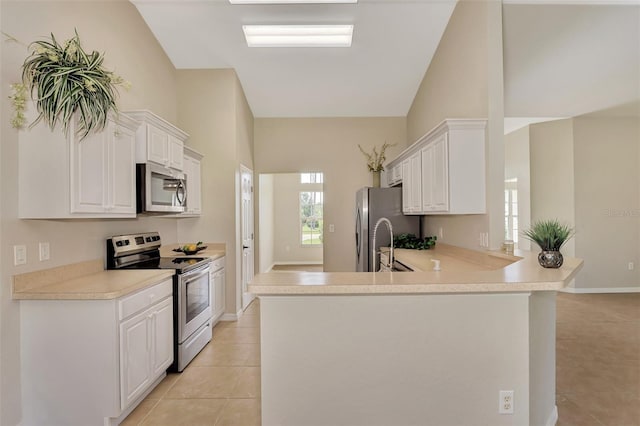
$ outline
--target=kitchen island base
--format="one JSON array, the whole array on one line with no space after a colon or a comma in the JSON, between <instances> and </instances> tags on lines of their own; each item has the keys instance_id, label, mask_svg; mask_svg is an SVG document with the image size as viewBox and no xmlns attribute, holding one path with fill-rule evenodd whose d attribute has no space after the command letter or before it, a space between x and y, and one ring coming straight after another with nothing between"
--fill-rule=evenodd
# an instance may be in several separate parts
<instances>
[{"instance_id":1,"label":"kitchen island base","mask_svg":"<svg viewBox=\"0 0 640 426\"><path fill-rule=\"evenodd\" d=\"M363 295L261 295L262 425L439 425L553 425L557 417L555 401L555 291L504 293ZM506 390L513 391L513 414L499 414L499 392Z\"/></svg>"}]
</instances>

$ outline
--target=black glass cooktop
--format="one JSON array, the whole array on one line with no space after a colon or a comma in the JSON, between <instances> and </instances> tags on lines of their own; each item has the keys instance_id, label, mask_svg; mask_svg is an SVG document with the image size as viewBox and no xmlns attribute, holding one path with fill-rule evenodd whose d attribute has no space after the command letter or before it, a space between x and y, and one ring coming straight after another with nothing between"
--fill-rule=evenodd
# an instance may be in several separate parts
<instances>
[{"instance_id":1,"label":"black glass cooktop","mask_svg":"<svg viewBox=\"0 0 640 426\"><path fill-rule=\"evenodd\" d=\"M160 258L156 258L123 267L126 269L174 269L180 272L185 272L189 270L205 264L211 259L203 257L162 257Z\"/></svg>"}]
</instances>

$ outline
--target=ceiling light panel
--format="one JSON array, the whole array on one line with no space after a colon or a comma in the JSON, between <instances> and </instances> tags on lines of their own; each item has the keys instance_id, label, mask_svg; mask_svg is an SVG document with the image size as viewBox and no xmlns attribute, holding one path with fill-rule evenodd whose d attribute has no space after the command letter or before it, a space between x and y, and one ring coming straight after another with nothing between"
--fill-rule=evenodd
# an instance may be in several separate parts
<instances>
[{"instance_id":1,"label":"ceiling light panel","mask_svg":"<svg viewBox=\"0 0 640 426\"><path fill-rule=\"evenodd\" d=\"M357 3L358 0L228 0L232 4L298 4L317 3Z\"/></svg>"},{"instance_id":2,"label":"ceiling light panel","mask_svg":"<svg viewBox=\"0 0 640 426\"><path fill-rule=\"evenodd\" d=\"M352 41L353 25L244 25L243 29L248 47L350 47Z\"/></svg>"}]
</instances>

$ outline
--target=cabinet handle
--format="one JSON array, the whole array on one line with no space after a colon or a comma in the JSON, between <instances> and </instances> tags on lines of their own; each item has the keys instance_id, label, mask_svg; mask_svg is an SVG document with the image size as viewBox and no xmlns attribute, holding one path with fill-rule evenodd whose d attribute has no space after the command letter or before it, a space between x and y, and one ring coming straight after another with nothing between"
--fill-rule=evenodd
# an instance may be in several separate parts
<instances>
[{"instance_id":1,"label":"cabinet handle","mask_svg":"<svg viewBox=\"0 0 640 426\"><path fill-rule=\"evenodd\" d=\"M117 128L115 129L113 135L114 133L114 137L119 138L120 138L121 134L119 127L115 127Z\"/></svg>"}]
</instances>

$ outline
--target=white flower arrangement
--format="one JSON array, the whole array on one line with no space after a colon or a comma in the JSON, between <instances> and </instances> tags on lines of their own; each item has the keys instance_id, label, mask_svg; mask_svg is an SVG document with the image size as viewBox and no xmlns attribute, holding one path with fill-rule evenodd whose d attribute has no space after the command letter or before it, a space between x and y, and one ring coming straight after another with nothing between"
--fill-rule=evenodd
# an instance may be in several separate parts
<instances>
[{"instance_id":1,"label":"white flower arrangement","mask_svg":"<svg viewBox=\"0 0 640 426\"><path fill-rule=\"evenodd\" d=\"M367 164L369 171L374 172L379 172L384 170L383 164L386 160L386 156L385 153L387 148L397 145L385 142L380 149L379 153L377 149L374 145L372 153L366 152L359 144L358 146L363 155L367 158Z\"/></svg>"}]
</instances>

